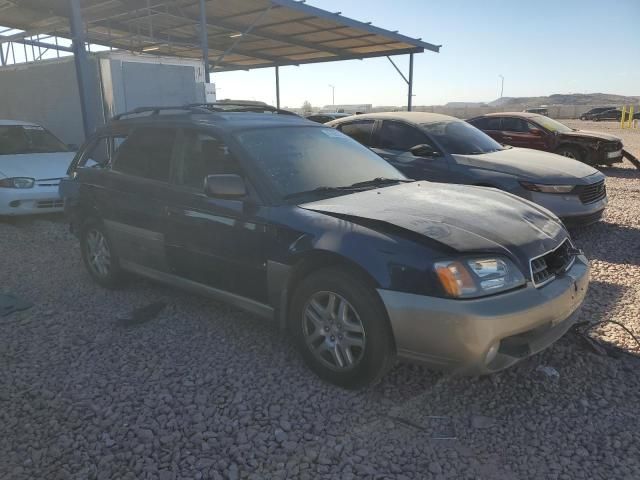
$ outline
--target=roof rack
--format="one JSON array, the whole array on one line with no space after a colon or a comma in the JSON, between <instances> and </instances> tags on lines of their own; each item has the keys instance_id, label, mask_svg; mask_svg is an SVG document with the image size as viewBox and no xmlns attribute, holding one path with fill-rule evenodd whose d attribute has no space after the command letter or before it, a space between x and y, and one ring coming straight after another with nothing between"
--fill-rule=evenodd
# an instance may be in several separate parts
<instances>
[{"instance_id":1,"label":"roof rack","mask_svg":"<svg viewBox=\"0 0 640 480\"><path fill-rule=\"evenodd\" d=\"M229 101L225 101L202 103L196 103L187 105L188 108L201 108L216 112L254 112L258 113L267 112L288 115L298 115L290 111L281 109L280 109L262 102Z\"/></svg>"},{"instance_id":2,"label":"roof rack","mask_svg":"<svg viewBox=\"0 0 640 480\"><path fill-rule=\"evenodd\" d=\"M146 113L150 115L158 115L165 111L186 111L192 113L208 113L208 111L202 106L195 104L194 105L178 106L159 106L139 107L129 111L118 114L112 117L111 121L116 121L128 116L140 115Z\"/></svg>"}]
</instances>

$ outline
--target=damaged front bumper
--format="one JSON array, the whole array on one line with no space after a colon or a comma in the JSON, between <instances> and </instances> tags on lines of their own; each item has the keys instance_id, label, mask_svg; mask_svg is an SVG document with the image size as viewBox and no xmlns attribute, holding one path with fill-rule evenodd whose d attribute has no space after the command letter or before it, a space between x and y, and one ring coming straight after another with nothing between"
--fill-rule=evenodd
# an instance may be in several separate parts
<instances>
[{"instance_id":1,"label":"damaged front bumper","mask_svg":"<svg viewBox=\"0 0 640 480\"><path fill-rule=\"evenodd\" d=\"M578 255L571 269L542 288L536 288L529 284L522 289L489 297L467 300L459 300L425 296L380 289L378 291L386 307L395 339L397 352L400 358L425 364L431 367L470 375L491 373L508 367L521 360L546 348L562 336L574 323L577 311L583 302L589 284L589 267L587 259L582 255Z\"/></svg>"}]
</instances>

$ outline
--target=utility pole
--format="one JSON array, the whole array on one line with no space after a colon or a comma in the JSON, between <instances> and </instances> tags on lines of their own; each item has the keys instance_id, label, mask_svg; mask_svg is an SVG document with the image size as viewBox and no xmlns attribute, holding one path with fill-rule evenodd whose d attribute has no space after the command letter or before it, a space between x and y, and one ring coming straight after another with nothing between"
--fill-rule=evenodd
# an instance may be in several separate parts
<instances>
[{"instance_id":1,"label":"utility pole","mask_svg":"<svg viewBox=\"0 0 640 480\"><path fill-rule=\"evenodd\" d=\"M335 106L335 86L330 84L329 86L332 90L332 106Z\"/></svg>"},{"instance_id":2,"label":"utility pole","mask_svg":"<svg viewBox=\"0 0 640 480\"><path fill-rule=\"evenodd\" d=\"M497 75L501 78L501 85L500 94L500 98L503 98L504 84L504 76L501 74Z\"/></svg>"}]
</instances>

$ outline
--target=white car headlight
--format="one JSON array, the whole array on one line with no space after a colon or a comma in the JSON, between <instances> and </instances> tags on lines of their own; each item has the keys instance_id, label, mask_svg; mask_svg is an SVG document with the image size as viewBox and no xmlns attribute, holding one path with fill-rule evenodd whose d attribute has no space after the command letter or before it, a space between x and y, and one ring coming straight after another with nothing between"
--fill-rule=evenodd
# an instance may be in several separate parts
<instances>
[{"instance_id":1,"label":"white car headlight","mask_svg":"<svg viewBox=\"0 0 640 480\"><path fill-rule=\"evenodd\" d=\"M519 287L525 284L525 278L518 268L508 258L488 257L481 257L468 259L435 262L434 267L441 285L448 295L457 298L471 298L485 296Z\"/></svg>"},{"instance_id":2,"label":"white car headlight","mask_svg":"<svg viewBox=\"0 0 640 480\"><path fill-rule=\"evenodd\" d=\"M536 192L549 193L568 193L572 191L575 187L575 185L556 185L538 184L524 181L520 181L520 183L525 189Z\"/></svg>"},{"instance_id":3,"label":"white car headlight","mask_svg":"<svg viewBox=\"0 0 640 480\"><path fill-rule=\"evenodd\" d=\"M0 179L0 188L18 188L16 189L33 188L35 181L35 179L26 177L13 177L11 178Z\"/></svg>"}]
</instances>

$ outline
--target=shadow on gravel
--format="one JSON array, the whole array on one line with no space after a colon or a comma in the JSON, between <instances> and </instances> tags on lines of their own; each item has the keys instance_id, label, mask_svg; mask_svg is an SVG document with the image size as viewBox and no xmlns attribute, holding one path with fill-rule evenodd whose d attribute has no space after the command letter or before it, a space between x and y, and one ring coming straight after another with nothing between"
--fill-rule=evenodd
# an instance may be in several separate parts
<instances>
[{"instance_id":1,"label":"shadow on gravel","mask_svg":"<svg viewBox=\"0 0 640 480\"><path fill-rule=\"evenodd\" d=\"M129 316L117 318L118 325L122 327L133 327L147 323L152 320L155 319L166 306L165 302L152 302L150 304L134 309Z\"/></svg>"},{"instance_id":2,"label":"shadow on gravel","mask_svg":"<svg viewBox=\"0 0 640 480\"><path fill-rule=\"evenodd\" d=\"M632 168L608 167L607 168L603 168L599 169L608 177L619 178L640 178L640 170Z\"/></svg>"},{"instance_id":3,"label":"shadow on gravel","mask_svg":"<svg viewBox=\"0 0 640 480\"><path fill-rule=\"evenodd\" d=\"M577 322L598 322L609 318L626 292L626 288L622 285L596 280L592 280L589 285L589 289L586 297L578 316Z\"/></svg>"},{"instance_id":4,"label":"shadow on gravel","mask_svg":"<svg viewBox=\"0 0 640 480\"><path fill-rule=\"evenodd\" d=\"M619 264L640 265L640 229L630 227L601 221L595 224L584 227L571 229L571 235L579 248L583 248L588 259L593 260L598 260L610 263Z\"/></svg>"}]
</instances>

